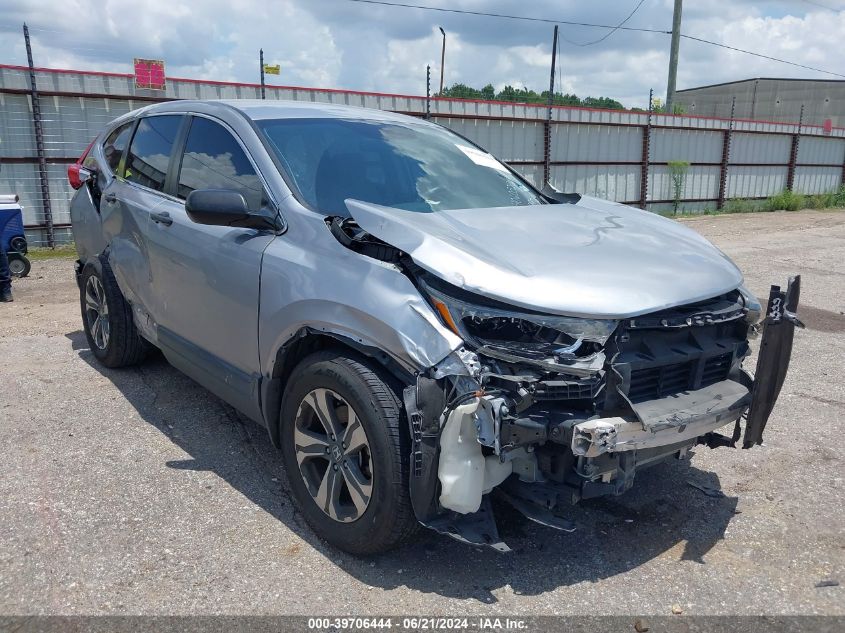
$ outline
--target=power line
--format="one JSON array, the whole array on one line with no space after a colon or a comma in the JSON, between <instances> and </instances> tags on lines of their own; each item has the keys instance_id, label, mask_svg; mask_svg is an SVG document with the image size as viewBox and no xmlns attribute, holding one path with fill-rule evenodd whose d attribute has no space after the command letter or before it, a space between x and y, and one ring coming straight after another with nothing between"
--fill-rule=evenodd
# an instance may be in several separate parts
<instances>
[{"instance_id":1,"label":"power line","mask_svg":"<svg viewBox=\"0 0 845 633\"><path fill-rule=\"evenodd\" d=\"M684 34L681 34L681 37L691 40L731 50L785 64L834 76L845 78L845 75L809 66L794 62L758 53L704 39Z\"/></svg>"},{"instance_id":2,"label":"power line","mask_svg":"<svg viewBox=\"0 0 845 633\"><path fill-rule=\"evenodd\" d=\"M646 0L640 0L640 1L627 17L621 22L601 37L592 41L584 43L569 42L572 44L579 46L590 46L602 42L622 28L639 9Z\"/></svg>"},{"instance_id":3,"label":"power line","mask_svg":"<svg viewBox=\"0 0 845 633\"><path fill-rule=\"evenodd\" d=\"M409 8L447 13L459 14L528 21L595 28L601 28L615 30L635 31L668 34L671 31L647 28L629 27L623 26L630 16L619 25L609 25L571 21L547 18L542 18L476 11L446 8L396 2L388 2L384 0L346 0L351 2L405 8Z\"/></svg>"},{"instance_id":4,"label":"power line","mask_svg":"<svg viewBox=\"0 0 845 633\"><path fill-rule=\"evenodd\" d=\"M594 28L603 28L615 30L646 32L664 34L671 34L671 31L657 29L623 26L630 16L619 25L607 25L561 20L557 19L522 16L436 7L408 3L390 2L383 0L346 0L352 2L441 12L527 21L555 24L561 24ZM794 62L720 43L681 33L681 37L691 40L749 55L833 76L845 78L845 75L838 73ZM563 38L570 44L577 44ZM634 12L638 9L638 5Z\"/></svg>"},{"instance_id":5,"label":"power line","mask_svg":"<svg viewBox=\"0 0 845 633\"><path fill-rule=\"evenodd\" d=\"M811 0L802 0L806 3L809 4L836 12L844 11L845 9L841 8L837 8L818 2Z\"/></svg>"}]
</instances>

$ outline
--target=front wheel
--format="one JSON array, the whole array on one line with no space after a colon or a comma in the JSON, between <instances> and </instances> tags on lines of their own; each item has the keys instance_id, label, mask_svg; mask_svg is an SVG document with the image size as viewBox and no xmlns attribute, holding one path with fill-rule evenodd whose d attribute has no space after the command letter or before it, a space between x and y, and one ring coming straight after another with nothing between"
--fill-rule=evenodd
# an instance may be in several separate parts
<instances>
[{"instance_id":1,"label":"front wheel","mask_svg":"<svg viewBox=\"0 0 845 633\"><path fill-rule=\"evenodd\" d=\"M307 357L293 371L288 381L281 412L281 438L283 459L295 499L305 518L317 534L339 549L358 555L379 553L395 547L408 539L416 532L418 525L412 510L408 490L408 465L410 449L401 404L395 393L366 360L336 352L320 352Z\"/></svg>"}]
</instances>

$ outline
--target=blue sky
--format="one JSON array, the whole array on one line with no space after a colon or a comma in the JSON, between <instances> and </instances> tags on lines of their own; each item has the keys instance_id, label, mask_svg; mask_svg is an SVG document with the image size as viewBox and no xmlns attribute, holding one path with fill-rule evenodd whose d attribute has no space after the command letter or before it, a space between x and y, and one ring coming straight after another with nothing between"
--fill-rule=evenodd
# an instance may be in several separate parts
<instances>
[{"instance_id":1,"label":"blue sky","mask_svg":"<svg viewBox=\"0 0 845 633\"><path fill-rule=\"evenodd\" d=\"M35 62L42 66L130 72L133 57L163 58L170 76L256 82L258 47L264 47L266 62L281 65L282 73L273 83L418 94L424 92L425 64L431 64L436 83L440 65L440 25L447 31L446 83L462 82L478 86L491 82L498 88L509 84L541 89L547 87L553 25L371 5L343 0L196 0L191 3L168 0L66 0L5 0L0 9L0 30L4 44L0 63L26 64L20 26L25 20L32 30ZM764 2L745 0L686 0L682 29L684 33L845 74L845 56L840 45L845 28L845 0L787 0ZM650 87L660 96L665 91L669 43L667 35L619 31L594 46L576 46L569 42L588 42L606 34L607 30L563 25L561 29L560 76L563 90L583 96L610 96L629 106L644 106ZM830 76L682 39L678 84L682 88L759 76L826 78ZM604 24L617 24L635 8L637 0L408 0L415 4ZM671 29L672 0L646 0L626 26Z\"/></svg>"}]
</instances>

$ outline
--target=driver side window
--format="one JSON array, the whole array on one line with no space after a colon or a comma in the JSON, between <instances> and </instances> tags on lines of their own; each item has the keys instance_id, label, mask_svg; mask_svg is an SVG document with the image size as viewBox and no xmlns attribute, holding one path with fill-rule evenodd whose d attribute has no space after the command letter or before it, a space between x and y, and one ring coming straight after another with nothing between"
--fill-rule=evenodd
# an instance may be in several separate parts
<instances>
[{"instance_id":1,"label":"driver side window","mask_svg":"<svg viewBox=\"0 0 845 633\"><path fill-rule=\"evenodd\" d=\"M263 186L255 170L241 147L229 131L221 125L203 117L194 117L187 137L178 180L178 198L186 199L191 191L199 189L227 189L237 191L243 195L251 211L259 211L266 202Z\"/></svg>"}]
</instances>

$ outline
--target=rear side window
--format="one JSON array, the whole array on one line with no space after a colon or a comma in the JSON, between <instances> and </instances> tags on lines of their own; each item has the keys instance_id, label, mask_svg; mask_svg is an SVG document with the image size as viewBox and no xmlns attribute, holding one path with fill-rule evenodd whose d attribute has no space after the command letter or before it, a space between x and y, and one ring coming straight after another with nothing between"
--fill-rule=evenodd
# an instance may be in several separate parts
<instances>
[{"instance_id":1,"label":"rear side window","mask_svg":"<svg viewBox=\"0 0 845 633\"><path fill-rule=\"evenodd\" d=\"M229 131L219 124L201 117L194 117L186 141L179 177L178 196L185 199L190 192L199 189L227 189L237 191L243 195L252 211L259 211L264 203L264 191L260 179L242 148Z\"/></svg>"},{"instance_id":2,"label":"rear side window","mask_svg":"<svg viewBox=\"0 0 845 633\"><path fill-rule=\"evenodd\" d=\"M120 126L113 131L108 137L103 144L103 153L106 159L107 164L112 173L117 173L120 160L128 143L134 121L130 122Z\"/></svg>"},{"instance_id":3,"label":"rear side window","mask_svg":"<svg viewBox=\"0 0 845 633\"><path fill-rule=\"evenodd\" d=\"M165 115L149 117L141 119L132 141L126 161L124 177L128 180L161 192L164 188L170 155L182 120L182 115Z\"/></svg>"}]
</instances>

